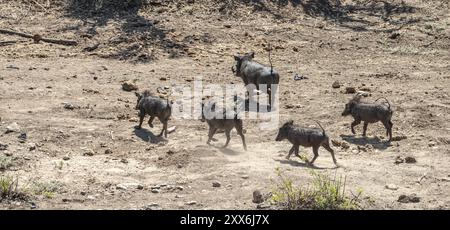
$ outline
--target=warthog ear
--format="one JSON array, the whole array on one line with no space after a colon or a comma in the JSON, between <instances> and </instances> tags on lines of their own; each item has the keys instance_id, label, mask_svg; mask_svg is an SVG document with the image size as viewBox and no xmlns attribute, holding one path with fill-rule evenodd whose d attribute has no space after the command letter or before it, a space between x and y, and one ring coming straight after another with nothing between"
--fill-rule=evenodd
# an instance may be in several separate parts
<instances>
[{"instance_id":1,"label":"warthog ear","mask_svg":"<svg viewBox=\"0 0 450 230\"><path fill-rule=\"evenodd\" d=\"M255 52L250 52L249 55L252 59L253 58L255 57Z\"/></svg>"},{"instance_id":2,"label":"warthog ear","mask_svg":"<svg viewBox=\"0 0 450 230\"><path fill-rule=\"evenodd\" d=\"M135 95L139 98L141 97L140 93L136 92L135 91Z\"/></svg>"},{"instance_id":3,"label":"warthog ear","mask_svg":"<svg viewBox=\"0 0 450 230\"><path fill-rule=\"evenodd\" d=\"M236 61L237 61L241 60L241 57L237 55L234 55L235 62Z\"/></svg>"}]
</instances>

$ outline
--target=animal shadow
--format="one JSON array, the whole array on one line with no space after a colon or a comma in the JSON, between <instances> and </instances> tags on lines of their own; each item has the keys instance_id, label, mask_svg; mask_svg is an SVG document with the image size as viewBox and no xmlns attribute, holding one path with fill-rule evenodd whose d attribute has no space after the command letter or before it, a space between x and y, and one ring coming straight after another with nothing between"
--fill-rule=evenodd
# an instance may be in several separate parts
<instances>
[{"instance_id":1,"label":"animal shadow","mask_svg":"<svg viewBox=\"0 0 450 230\"><path fill-rule=\"evenodd\" d=\"M151 142L149 143L157 144L162 141L164 141L166 140L162 137L157 136L152 132L147 129L143 128L140 129L134 128L134 132L137 137L146 142Z\"/></svg>"},{"instance_id":2,"label":"animal shadow","mask_svg":"<svg viewBox=\"0 0 450 230\"><path fill-rule=\"evenodd\" d=\"M380 138L376 137L365 137L363 136L357 137L353 135L340 135L342 139L348 142L356 145L363 146L369 144L370 144L376 149L384 150L391 146L391 142L387 141L382 141Z\"/></svg>"},{"instance_id":3,"label":"animal shadow","mask_svg":"<svg viewBox=\"0 0 450 230\"><path fill-rule=\"evenodd\" d=\"M319 167L315 165L312 165L304 162L294 161L296 160L279 159L275 159L275 161L277 161L281 163L282 164L288 164L295 167L301 167L313 169L317 169L321 170L328 169L332 169L334 168L329 168Z\"/></svg>"}]
</instances>

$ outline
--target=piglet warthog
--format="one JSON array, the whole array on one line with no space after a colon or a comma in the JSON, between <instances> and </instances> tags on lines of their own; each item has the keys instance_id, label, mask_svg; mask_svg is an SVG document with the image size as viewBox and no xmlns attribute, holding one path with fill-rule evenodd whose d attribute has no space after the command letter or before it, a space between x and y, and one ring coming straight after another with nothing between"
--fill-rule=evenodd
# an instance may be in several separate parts
<instances>
[{"instance_id":1,"label":"piglet warthog","mask_svg":"<svg viewBox=\"0 0 450 230\"><path fill-rule=\"evenodd\" d=\"M232 108L225 106L220 110L216 107L217 103L213 101L207 101L206 103L202 103L202 115L201 120L202 122L206 121L209 127L209 130L207 144L209 145L215 133L219 130L224 130L227 138L226 142L223 148L227 147L230 141L231 137L231 131L234 127L240 137L241 137L244 149L247 150L247 146L245 140L243 125L242 119L238 118L238 114L235 110L232 118L227 117L227 109L228 111ZM218 111L220 111L223 116L217 117Z\"/></svg>"},{"instance_id":2,"label":"piglet warthog","mask_svg":"<svg viewBox=\"0 0 450 230\"><path fill-rule=\"evenodd\" d=\"M312 147L313 149L314 157L310 163L312 165L319 155L318 152L320 146L324 147L328 151L331 153L332 158L335 165L338 165L334 154L334 150L330 146L329 142L329 138L326 134L322 126L317 122L321 129L303 128L297 125L294 125L294 121L290 120L283 125L279 130L278 134L275 140L277 141L281 141L287 138L293 145L288 154L287 159L289 159L292 153L299 157L299 146L308 147Z\"/></svg>"},{"instance_id":3,"label":"piglet warthog","mask_svg":"<svg viewBox=\"0 0 450 230\"><path fill-rule=\"evenodd\" d=\"M270 108L268 105L269 111L272 105L272 95L276 95L277 88L279 81L279 75L277 71L272 68L274 67L268 67L254 61L253 60L255 53L251 52L252 53L247 53L242 56L235 55L234 58L236 62L235 66L232 67L232 70L236 76L241 77L245 85L254 84L257 90L259 91L259 87L263 84L267 85L267 93L269 97L269 102ZM272 90L272 83L275 86Z\"/></svg>"},{"instance_id":4,"label":"piglet warthog","mask_svg":"<svg viewBox=\"0 0 450 230\"><path fill-rule=\"evenodd\" d=\"M363 130L363 136L366 136L367 127L369 123L375 123L381 121L386 129L386 135L389 136L389 142L392 138L392 130L393 124L391 120L393 113L390 104L386 98L387 105L383 104L375 103L361 102L361 95L358 94L348 102L345 106L342 116L346 116L351 115L354 120L351 124L351 130L354 135L355 133L354 127L364 121ZM378 98L375 102L380 99L382 98Z\"/></svg>"},{"instance_id":5,"label":"piglet warthog","mask_svg":"<svg viewBox=\"0 0 450 230\"><path fill-rule=\"evenodd\" d=\"M168 99L164 100L157 96L152 95L149 90L145 90L142 94L136 92L137 99L136 110L139 110L139 117L140 119L139 124L136 128L140 130L144 119L146 114L150 115L150 118L148 122L149 126L153 129L153 125L152 123L155 117L157 117L163 125L163 128L158 136L162 136L163 132L166 138L167 134L168 121L170 118L172 110L171 108L171 104Z\"/></svg>"}]
</instances>

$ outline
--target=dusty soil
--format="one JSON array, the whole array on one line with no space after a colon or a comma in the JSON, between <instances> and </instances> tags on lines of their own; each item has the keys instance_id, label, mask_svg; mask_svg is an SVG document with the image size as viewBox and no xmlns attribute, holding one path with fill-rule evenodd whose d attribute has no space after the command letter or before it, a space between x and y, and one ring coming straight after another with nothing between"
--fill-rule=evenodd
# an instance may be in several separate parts
<instances>
[{"instance_id":1,"label":"dusty soil","mask_svg":"<svg viewBox=\"0 0 450 230\"><path fill-rule=\"evenodd\" d=\"M143 7L129 7L126 12L103 5L95 11L86 11L84 7L63 3L47 5L45 1L39 6L23 1L0 1L0 27L49 37L77 40L80 44L74 47L37 43L18 37L0 34L0 144L7 145L6 150L0 150L0 158L4 165L1 174L19 179L19 186L30 195L30 201L2 201L0 209L29 209L34 205L39 209L256 209L251 193L257 188L265 193L273 191L278 167L299 186L307 186L312 178L310 171L346 176L348 193L362 189L365 209L450 209L450 171L450 99L450 17L448 1L426 1L412 0L403 4L399 1L385 1L391 4L372 1L326 1L269 1L236 3L209 1L162 1ZM217 134L213 146L206 145L207 125L197 120L172 119L168 125L178 127L166 140L152 143L161 126L157 121L154 127L136 131L137 113L134 109L136 98L133 92L122 91L121 83L133 80L140 89L152 89L177 83L193 84L189 80L202 75L205 83L242 84L241 80L233 75L230 69L233 64L232 54L255 51L257 61L268 63L266 46L269 41L275 48L272 55L274 67L280 72L280 123L289 119L306 126L314 126L313 120L319 120L333 140L348 143L349 149L334 146L337 158L342 167L335 169L328 152L322 149L316 162L317 168L311 168L295 157L285 160L290 143L274 141L277 131L260 131L255 120L244 120L249 151L245 151L235 131L228 149L219 148L225 141L224 133ZM350 128L351 118L340 115L350 95L342 92L348 86L369 90L370 96L364 100L372 101L381 96L389 99L395 111L393 117L395 142L387 143L381 123L369 125L368 138L361 137L362 125L358 126L357 135L351 135ZM419 203L399 203L398 196L414 194L421 198ZM20 132L5 133L6 127L15 121L20 127ZM395 163L398 156L416 158L416 163ZM337 79L343 87L336 89L330 87ZM295 73L309 77L295 82ZM302 153L312 157L312 149L301 149ZM28 136L24 142L17 138L21 132ZM73 109L64 109L64 102L73 105ZM212 187L213 181L220 181L221 187ZM35 192L39 186L48 192Z\"/></svg>"}]
</instances>

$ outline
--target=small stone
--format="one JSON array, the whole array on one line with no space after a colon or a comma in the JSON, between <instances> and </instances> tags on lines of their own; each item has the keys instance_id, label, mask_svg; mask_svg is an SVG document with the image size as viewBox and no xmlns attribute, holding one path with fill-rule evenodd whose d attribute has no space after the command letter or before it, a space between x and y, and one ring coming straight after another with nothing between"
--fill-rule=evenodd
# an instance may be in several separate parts
<instances>
[{"instance_id":1,"label":"small stone","mask_svg":"<svg viewBox=\"0 0 450 230\"><path fill-rule=\"evenodd\" d=\"M404 159L400 156L397 156L395 160L395 164L397 164L404 163Z\"/></svg>"},{"instance_id":2,"label":"small stone","mask_svg":"<svg viewBox=\"0 0 450 230\"><path fill-rule=\"evenodd\" d=\"M65 161L70 160L70 157L66 156L64 156L63 159Z\"/></svg>"},{"instance_id":3,"label":"small stone","mask_svg":"<svg viewBox=\"0 0 450 230\"><path fill-rule=\"evenodd\" d=\"M345 92L347 94L352 94L356 93L356 89L353 87L346 87Z\"/></svg>"},{"instance_id":4,"label":"small stone","mask_svg":"<svg viewBox=\"0 0 450 230\"><path fill-rule=\"evenodd\" d=\"M172 150L168 150L167 153L168 155L172 155L176 152Z\"/></svg>"},{"instance_id":5,"label":"small stone","mask_svg":"<svg viewBox=\"0 0 450 230\"><path fill-rule=\"evenodd\" d=\"M28 143L28 147L29 151L32 151L36 149L36 144L34 143Z\"/></svg>"},{"instance_id":6,"label":"small stone","mask_svg":"<svg viewBox=\"0 0 450 230\"><path fill-rule=\"evenodd\" d=\"M180 163L179 165L178 163L177 168L182 168L183 167Z\"/></svg>"},{"instance_id":7,"label":"small stone","mask_svg":"<svg viewBox=\"0 0 450 230\"><path fill-rule=\"evenodd\" d=\"M84 196L87 194L85 191L81 191L80 193L83 197Z\"/></svg>"},{"instance_id":8,"label":"small stone","mask_svg":"<svg viewBox=\"0 0 450 230\"><path fill-rule=\"evenodd\" d=\"M433 141L430 141L428 144L429 147L432 147L436 145L437 143Z\"/></svg>"},{"instance_id":9,"label":"small stone","mask_svg":"<svg viewBox=\"0 0 450 230\"><path fill-rule=\"evenodd\" d=\"M158 205L160 204L154 203L148 205L144 207L143 206L143 210L159 210L163 209Z\"/></svg>"},{"instance_id":10,"label":"small stone","mask_svg":"<svg viewBox=\"0 0 450 230\"><path fill-rule=\"evenodd\" d=\"M12 123L6 127L6 133L5 131L6 135L8 133L16 132L20 132L21 129L19 125L15 122Z\"/></svg>"},{"instance_id":11,"label":"small stone","mask_svg":"<svg viewBox=\"0 0 450 230\"><path fill-rule=\"evenodd\" d=\"M168 79L165 77L160 77L161 82L162 81L166 81Z\"/></svg>"},{"instance_id":12,"label":"small stone","mask_svg":"<svg viewBox=\"0 0 450 230\"><path fill-rule=\"evenodd\" d=\"M116 184L116 189L123 190L127 190L128 188L123 184L118 184L117 186Z\"/></svg>"},{"instance_id":13,"label":"small stone","mask_svg":"<svg viewBox=\"0 0 450 230\"><path fill-rule=\"evenodd\" d=\"M90 149L86 150L83 154L83 156L94 156L94 151Z\"/></svg>"},{"instance_id":14,"label":"small stone","mask_svg":"<svg viewBox=\"0 0 450 230\"><path fill-rule=\"evenodd\" d=\"M123 90L128 92L136 90L138 90L138 88L134 83L128 82L126 82L122 84L122 88Z\"/></svg>"},{"instance_id":15,"label":"small stone","mask_svg":"<svg viewBox=\"0 0 450 230\"><path fill-rule=\"evenodd\" d=\"M7 144L1 144L0 142L0 151L7 150L8 146Z\"/></svg>"},{"instance_id":16,"label":"small stone","mask_svg":"<svg viewBox=\"0 0 450 230\"><path fill-rule=\"evenodd\" d=\"M398 199L398 202L403 203L416 203L420 202L420 197L417 197L416 194L413 194L409 195L400 195Z\"/></svg>"},{"instance_id":17,"label":"small stone","mask_svg":"<svg viewBox=\"0 0 450 230\"><path fill-rule=\"evenodd\" d=\"M332 85L332 88L340 88L341 86L340 82L336 80Z\"/></svg>"},{"instance_id":18,"label":"small stone","mask_svg":"<svg viewBox=\"0 0 450 230\"><path fill-rule=\"evenodd\" d=\"M111 149L106 149L104 153L107 154L112 154L113 153Z\"/></svg>"},{"instance_id":19,"label":"small stone","mask_svg":"<svg viewBox=\"0 0 450 230\"><path fill-rule=\"evenodd\" d=\"M64 109L71 110L73 110L78 107L70 103L66 102L64 102L63 105Z\"/></svg>"},{"instance_id":20,"label":"small stone","mask_svg":"<svg viewBox=\"0 0 450 230\"><path fill-rule=\"evenodd\" d=\"M22 133L18 136L19 142L24 143L25 143L25 142L27 138L27 134L26 133Z\"/></svg>"},{"instance_id":21,"label":"small stone","mask_svg":"<svg viewBox=\"0 0 450 230\"><path fill-rule=\"evenodd\" d=\"M270 209L271 207L271 205L269 204L262 203L264 204L259 204L255 207L258 209Z\"/></svg>"},{"instance_id":22,"label":"small stone","mask_svg":"<svg viewBox=\"0 0 450 230\"><path fill-rule=\"evenodd\" d=\"M181 191L184 190L184 187L182 186L177 186L174 188Z\"/></svg>"},{"instance_id":23,"label":"small stone","mask_svg":"<svg viewBox=\"0 0 450 230\"><path fill-rule=\"evenodd\" d=\"M221 183L218 181L214 181L212 184L213 187L221 187Z\"/></svg>"},{"instance_id":24,"label":"small stone","mask_svg":"<svg viewBox=\"0 0 450 230\"><path fill-rule=\"evenodd\" d=\"M293 51L296 52L300 51L299 50L297 47L293 47Z\"/></svg>"},{"instance_id":25,"label":"small stone","mask_svg":"<svg viewBox=\"0 0 450 230\"><path fill-rule=\"evenodd\" d=\"M261 192L259 190L255 190L253 193L253 200L251 200L255 203L259 203L257 204L264 202L263 196Z\"/></svg>"},{"instance_id":26,"label":"small stone","mask_svg":"<svg viewBox=\"0 0 450 230\"><path fill-rule=\"evenodd\" d=\"M393 34L392 32L389 36L390 39L396 39L401 35L399 33L395 32Z\"/></svg>"},{"instance_id":27,"label":"small stone","mask_svg":"<svg viewBox=\"0 0 450 230\"><path fill-rule=\"evenodd\" d=\"M154 193L158 193L161 192L157 189L151 189L151 192Z\"/></svg>"},{"instance_id":28,"label":"small stone","mask_svg":"<svg viewBox=\"0 0 450 230\"><path fill-rule=\"evenodd\" d=\"M241 178L244 179L249 179L249 176L247 175L242 175Z\"/></svg>"},{"instance_id":29,"label":"small stone","mask_svg":"<svg viewBox=\"0 0 450 230\"><path fill-rule=\"evenodd\" d=\"M399 187L397 185L393 184L389 184L385 185L385 188L391 190L397 190Z\"/></svg>"},{"instance_id":30,"label":"small stone","mask_svg":"<svg viewBox=\"0 0 450 230\"><path fill-rule=\"evenodd\" d=\"M169 134L175 131L176 130L176 126L172 126L168 128L167 131Z\"/></svg>"},{"instance_id":31,"label":"small stone","mask_svg":"<svg viewBox=\"0 0 450 230\"><path fill-rule=\"evenodd\" d=\"M129 161L125 159L121 159L121 161L119 162L127 164L128 162Z\"/></svg>"},{"instance_id":32,"label":"small stone","mask_svg":"<svg viewBox=\"0 0 450 230\"><path fill-rule=\"evenodd\" d=\"M195 201L191 201L186 203L188 205L195 205L198 203Z\"/></svg>"},{"instance_id":33,"label":"small stone","mask_svg":"<svg viewBox=\"0 0 450 230\"><path fill-rule=\"evenodd\" d=\"M405 163L416 163L417 162L415 158L413 157L406 157L405 159Z\"/></svg>"}]
</instances>

